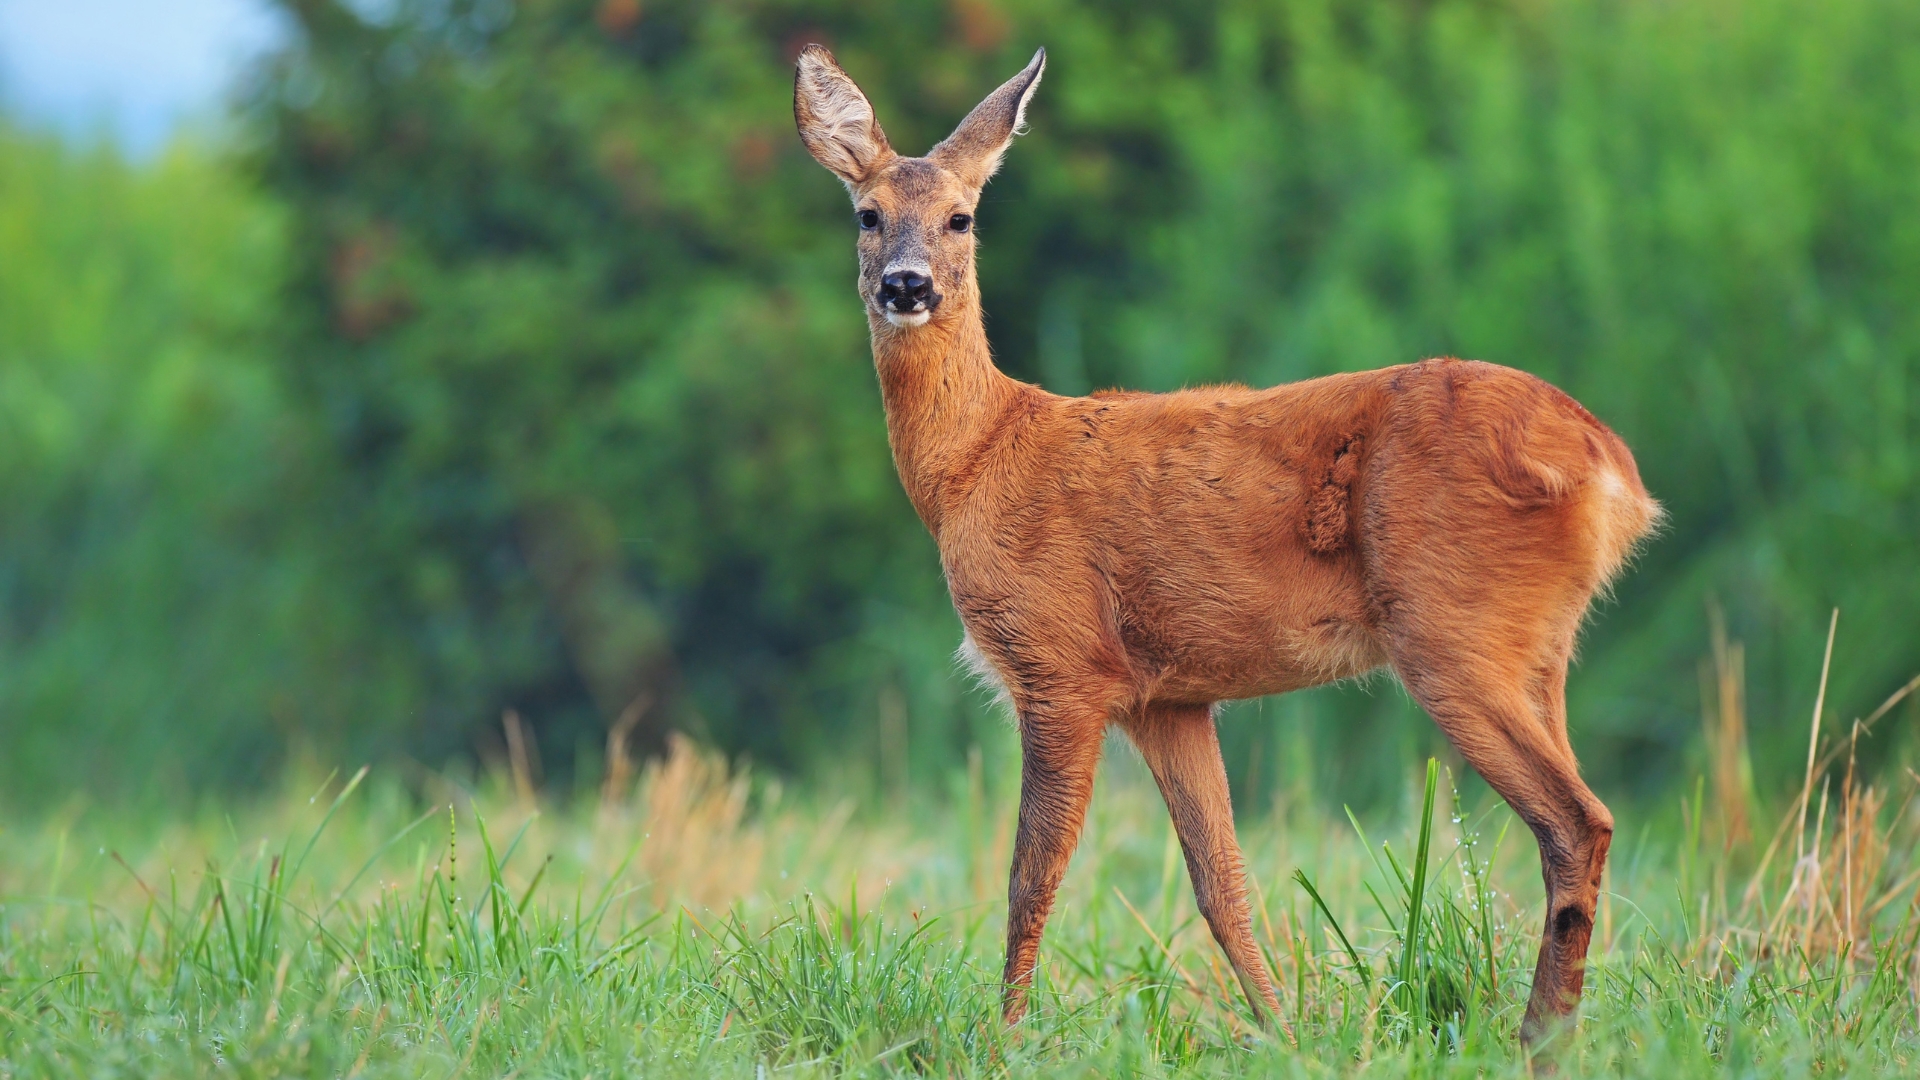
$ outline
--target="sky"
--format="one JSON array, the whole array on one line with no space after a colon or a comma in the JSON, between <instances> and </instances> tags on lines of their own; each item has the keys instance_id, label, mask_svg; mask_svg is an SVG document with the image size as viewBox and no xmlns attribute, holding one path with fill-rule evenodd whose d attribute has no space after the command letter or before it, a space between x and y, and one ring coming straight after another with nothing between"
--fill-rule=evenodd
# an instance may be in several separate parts
<instances>
[{"instance_id":1,"label":"sky","mask_svg":"<svg viewBox=\"0 0 1920 1080\"><path fill-rule=\"evenodd\" d=\"M32 126L50 128L81 138L109 137L137 156L152 154L183 124L207 124L218 118L227 90L247 61L277 41L284 31L278 16L261 0L0 0L0 109Z\"/></svg>"}]
</instances>

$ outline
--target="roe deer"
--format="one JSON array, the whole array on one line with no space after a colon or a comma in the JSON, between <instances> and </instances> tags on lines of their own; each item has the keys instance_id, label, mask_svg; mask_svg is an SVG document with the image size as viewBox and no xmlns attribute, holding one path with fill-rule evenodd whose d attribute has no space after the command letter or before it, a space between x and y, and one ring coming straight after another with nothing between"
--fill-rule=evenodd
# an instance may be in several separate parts
<instances>
[{"instance_id":1,"label":"roe deer","mask_svg":"<svg viewBox=\"0 0 1920 1080\"><path fill-rule=\"evenodd\" d=\"M1261 1020L1279 1022L1276 994L1254 938L1213 712L1216 702L1301 689L1389 666L1470 763L1532 828L1541 852L1547 899L1545 929L1521 1036L1535 1047L1575 1013L1613 817L1582 781L1567 737L1563 681L1586 608L1660 516L1623 441L1565 394L1531 375L1488 364L1442 359L1258 390L1235 386L1062 398L997 371L982 326L972 223L977 200L1016 133L1045 66L1044 49L923 158L895 154L863 93L821 46L798 56L794 105L799 134L812 155L846 184L855 205L859 274L893 457L908 497L937 542L953 601L967 631L962 655L1003 687L1015 710L1023 752L1022 787L1009 893L1003 1008L1009 1024L1023 1016L1040 937L1084 820L1107 725L1119 725L1145 758L1169 808L1201 910Z\"/></svg>"}]
</instances>

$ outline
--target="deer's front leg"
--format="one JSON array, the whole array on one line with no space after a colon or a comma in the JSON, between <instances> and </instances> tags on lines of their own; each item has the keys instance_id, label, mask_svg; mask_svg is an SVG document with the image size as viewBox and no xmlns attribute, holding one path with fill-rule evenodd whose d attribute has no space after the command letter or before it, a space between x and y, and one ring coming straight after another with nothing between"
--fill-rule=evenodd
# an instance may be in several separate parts
<instances>
[{"instance_id":1,"label":"deer's front leg","mask_svg":"<svg viewBox=\"0 0 1920 1080\"><path fill-rule=\"evenodd\" d=\"M1255 1016L1263 1023L1286 1030L1267 966L1252 931L1252 909L1247 901L1242 854L1237 841L1228 784L1212 712L1208 705L1151 705L1122 723L1152 772L1163 795L1185 855L1200 911L1234 968Z\"/></svg>"},{"instance_id":2,"label":"deer's front leg","mask_svg":"<svg viewBox=\"0 0 1920 1080\"><path fill-rule=\"evenodd\" d=\"M1023 755L1021 803L1010 876L1004 999L1004 1019L1011 1025L1022 1017L1043 929L1085 819L1103 741L1105 712L1090 708L1070 711L1022 711L1020 721Z\"/></svg>"}]
</instances>

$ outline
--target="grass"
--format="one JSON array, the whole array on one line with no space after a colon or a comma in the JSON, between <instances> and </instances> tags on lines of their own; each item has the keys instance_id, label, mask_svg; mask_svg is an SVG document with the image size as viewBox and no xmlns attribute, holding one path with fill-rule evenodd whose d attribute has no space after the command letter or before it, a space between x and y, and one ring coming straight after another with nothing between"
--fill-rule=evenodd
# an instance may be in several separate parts
<instances>
[{"instance_id":1,"label":"grass","mask_svg":"<svg viewBox=\"0 0 1920 1080\"><path fill-rule=\"evenodd\" d=\"M623 768L599 796L544 806L507 772L467 787L440 776L410 787L378 774L318 780L238 810L147 824L81 809L0 833L0 1077L55 1075L579 1076L1050 1075L1526 1075L1516 1041L1542 912L1534 845L1501 804L1463 809L1445 770L1430 764L1416 795L1417 822L1383 837L1295 806L1242 821L1261 939L1279 982L1290 1036L1257 1031L1193 905L1178 850L1142 766L1126 754L1111 755L1081 849L1048 930L1030 1019L1010 1032L997 1022L1002 902L1014 793L972 771L946 800L866 809L790 796L684 744L628 782ZM1571 1075L1912 1075L1920 1055L1913 778L1882 794L1838 762L1813 797L1804 839L1786 838L1799 798L1771 846L1733 834L1731 807L1690 793L1674 829L1624 823L1595 935L1584 1019L1560 1053Z\"/></svg>"}]
</instances>

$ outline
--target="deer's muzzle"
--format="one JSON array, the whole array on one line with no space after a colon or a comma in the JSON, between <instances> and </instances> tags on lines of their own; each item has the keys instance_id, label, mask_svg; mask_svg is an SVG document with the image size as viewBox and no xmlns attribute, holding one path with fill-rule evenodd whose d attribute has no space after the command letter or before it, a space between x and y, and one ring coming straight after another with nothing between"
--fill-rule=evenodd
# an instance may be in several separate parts
<instances>
[{"instance_id":1,"label":"deer's muzzle","mask_svg":"<svg viewBox=\"0 0 1920 1080\"><path fill-rule=\"evenodd\" d=\"M887 273L883 276L877 296L878 302L883 311L898 313L903 315L930 311L939 305L941 297L934 292L932 279L929 275L915 270L901 270Z\"/></svg>"}]
</instances>

